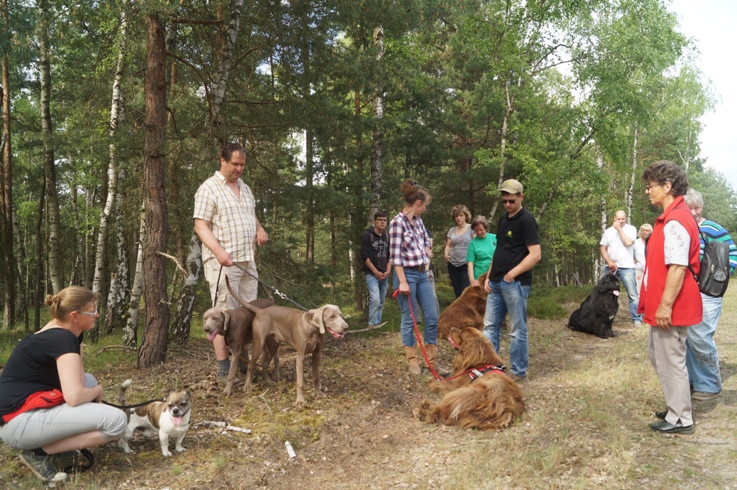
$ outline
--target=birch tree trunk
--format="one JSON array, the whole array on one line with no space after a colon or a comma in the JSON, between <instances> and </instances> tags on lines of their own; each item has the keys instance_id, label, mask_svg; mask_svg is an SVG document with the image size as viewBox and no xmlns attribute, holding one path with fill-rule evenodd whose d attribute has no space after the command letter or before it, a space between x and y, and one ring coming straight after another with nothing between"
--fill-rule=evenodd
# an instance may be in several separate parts
<instances>
[{"instance_id":1,"label":"birch tree trunk","mask_svg":"<svg viewBox=\"0 0 737 490\"><path fill-rule=\"evenodd\" d=\"M121 108L123 98L121 90L121 84L123 76L127 38L128 20L124 4L121 8L120 20L119 49L113 86L110 121L108 136L109 136L108 202L112 200L111 213L107 216L109 228L110 220L115 224L117 257L115 271L111 274L110 289L107 299L107 307L105 311L105 332L110 333L125 317L124 307L128 288L128 271L127 250L122 217L121 197L118 187L120 180L124 174L117 157L117 138L118 128L123 116ZM111 172L115 172L116 176L112 177ZM99 256L96 261L101 263ZM96 262L96 274L98 269Z\"/></svg>"},{"instance_id":2,"label":"birch tree trunk","mask_svg":"<svg viewBox=\"0 0 737 490\"><path fill-rule=\"evenodd\" d=\"M40 72L40 101L43 156L46 184L47 218L48 234L48 261L49 273L54 294L58 292L63 288L62 272L60 262L60 242L61 238L59 205L57 192L55 164L52 137L52 123L50 111L51 87L50 64L50 49L49 28L50 18L48 0L39 0L38 4L39 36L40 54L39 58Z\"/></svg>"},{"instance_id":3,"label":"birch tree trunk","mask_svg":"<svg viewBox=\"0 0 737 490\"><path fill-rule=\"evenodd\" d=\"M383 26L379 26L374 29L373 37L374 46L377 51L376 59L377 63L377 76L374 99L374 128L372 137L371 154L370 180L371 190L371 200L369 208L368 224L372 222L374 214L380 209L380 203L382 184L383 146L384 86L382 64L384 53L383 30Z\"/></svg>"},{"instance_id":4,"label":"birch tree trunk","mask_svg":"<svg viewBox=\"0 0 737 490\"><path fill-rule=\"evenodd\" d=\"M632 166L630 182L629 186L625 194L626 211L627 219L627 223L631 225L631 218L633 195L638 161L639 129L637 123L635 123L632 153Z\"/></svg>"},{"instance_id":5,"label":"birch tree trunk","mask_svg":"<svg viewBox=\"0 0 737 490\"><path fill-rule=\"evenodd\" d=\"M600 203L601 223L601 236L606 231L607 225L607 200L605 195L603 195ZM597 253L597 258L594 262L594 268L593 274L594 282L597 283L604 265L603 259L600 253ZM601 154L597 154L597 167L601 173L604 167L604 163Z\"/></svg>"},{"instance_id":6,"label":"birch tree trunk","mask_svg":"<svg viewBox=\"0 0 737 490\"><path fill-rule=\"evenodd\" d=\"M133 348L137 347L137 328L139 307L143 289L143 250L141 244L145 239L146 231L146 225L145 212L142 206L140 216L139 243L137 253L136 269L132 287L127 320L123 335L123 343L126 347Z\"/></svg>"},{"instance_id":7,"label":"birch tree trunk","mask_svg":"<svg viewBox=\"0 0 737 490\"><path fill-rule=\"evenodd\" d=\"M194 290L199 276L202 269L201 250L201 244L198 236L193 233L190 243L189 253L187 259L187 266L189 269L189 275L185 280L184 287L180 295L180 299L177 304L177 308L172 328L172 339L174 343L181 345L187 344L190 334L193 306L194 306L195 294Z\"/></svg>"},{"instance_id":8,"label":"birch tree trunk","mask_svg":"<svg viewBox=\"0 0 737 490\"><path fill-rule=\"evenodd\" d=\"M167 206L164 187L165 169L163 163L163 152L165 141L166 113L166 88L165 69L166 63L165 30L158 16L152 14L147 17L147 55L145 85L145 109L146 113L144 151L144 207L147 226L146 236L142 243L143 249L143 269L144 293L146 304L146 327L143 340L138 355L138 368L157 366L166 360L168 327L170 314L167 293L167 280L165 259L159 252L166 251L167 231Z\"/></svg>"},{"instance_id":9,"label":"birch tree trunk","mask_svg":"<svg viewBox=\"0 0 737 490\"><path fill-rule=\"evenodd\" d=\"M42 180L42 187L40 194L36 227L36 270L34 312L35 314L34 323L34 331L40 330L40 308L43 303L44 284L43 277L43 243L44 239L42 227L45 204L46 189L46 178L44 173Z\"/></svg>"},{"instance_id":10,"label":"birch tree trunk","mask_svg":"<svg viewBox=\"0 0 737 490\"><path fill-rule=\"evenodd\" d=\"M223 139L219 137L219 130L221 107L224 102L233 55L234 48L239 34L239 23L244 0L232 0L230 7L230 17L226 40L220 60L217 78L213 86L210 108L210 118L211 138L215 146L225 143ZM175 323L171 326L173 331L182 333L190 331L190 325L195 297L195 287L187 287L186 283L177 300ZM187 284L191 279L196 285L201 269L201 247L197 247L194 251L191 247L186 268L190 271L190 277L187 278ZM199 237L193 233L189 243L199 243ZM177 342L182 342L181 337Z\"/></svg>"},{"instance_id":11,"label":"birch tree trunk","mask_svg":"<svg viewBox=\"0 0 737 490\"><path fill-rule=\"evenodd\" d=\"M514 107L514 97L510 95L509 84L509 80L507 80L504 87L505 91L506 109L502 124L500 139L500 152L499 175L497 189L500 189L505 179L506 148L509 135L509 126L511 118L515 110ZM492 220L495 214L499 204L499 199L496 199L489 214L489 219ZM495 191L494 194L499 195Z\"/></svg>"}]
</instances>

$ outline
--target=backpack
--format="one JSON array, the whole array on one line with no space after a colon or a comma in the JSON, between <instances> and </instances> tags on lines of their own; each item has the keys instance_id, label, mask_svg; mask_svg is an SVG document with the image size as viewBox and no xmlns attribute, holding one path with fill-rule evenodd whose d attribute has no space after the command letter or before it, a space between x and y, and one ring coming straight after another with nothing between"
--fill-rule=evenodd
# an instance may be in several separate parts
<instances>
[{"instance_id":1,"label":"backpack","mask_svg":"<svg viewBox=\"0 0 737 490\"><path fill-rule=\"evenodd\" d=\"M723 297L727 289L729 282L730 271L729 256L729 246L727 243L714 240L708 241L706 233L699 232L704 242L703 255L700 262L700 271L697 277L693 269L689 264L689 269L698 283L700 292L709 296L716 297Z\"/></svg>"}]
</instances>

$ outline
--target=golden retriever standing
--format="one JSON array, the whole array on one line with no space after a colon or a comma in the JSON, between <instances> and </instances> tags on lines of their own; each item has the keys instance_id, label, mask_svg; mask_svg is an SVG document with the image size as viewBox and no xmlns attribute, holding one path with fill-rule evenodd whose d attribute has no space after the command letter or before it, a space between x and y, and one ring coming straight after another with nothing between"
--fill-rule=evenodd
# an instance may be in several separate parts
<instances>
[{"instance_id":1,"label":"golden retriever standing","mask_svg":"<svg viewBox=\"0 0 737 490\"><path fill-rule=\"evenodd\" d=\"M478 279L482 286L478 287L470 286L464 289L463 293L450 305L443 312L438 319L438 338L448 338L452 328L464 329L472 327L482 331L484 327L483 322L487 299L487 294L483 287L487 274L485 273Z\"/></svg>"},{"instance_id":2,"label":"golden retriever standing","mask_svg":"<svg viewBox=\"0 0 737 490\"><path fill-rule=\"evenodd\" d=\"M453 361L454 377L448 380L430 382L430 387L433 391L446 393L439 404L433 404L427 400L418 408L413 411L415 418L429 423L440 422L446 425L458 425L464 428L474 428L486 430L506 427L524 412L525 406L522 391L504 372L493 367L502 365L502 361L490 342L481 331L471 328L458 329L453 327L450 332L451 339L460 348Z\"/></svg>"}]
</instances>

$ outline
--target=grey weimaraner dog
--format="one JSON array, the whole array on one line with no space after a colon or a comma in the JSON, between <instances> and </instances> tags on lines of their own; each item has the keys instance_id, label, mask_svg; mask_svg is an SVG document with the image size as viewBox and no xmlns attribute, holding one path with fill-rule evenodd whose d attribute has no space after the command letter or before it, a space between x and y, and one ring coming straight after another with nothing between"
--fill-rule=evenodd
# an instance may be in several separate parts
<instances>
[{"instance_id":1,"label":"grey weimaraner dog","mask_svg":"<svg viewBox=\"0 0 737 490\"><path fill-rule=\"evenodd\" d=\"M224 335L226 343L233 353L233 360L231 364L224 392L227 396L231 394L239 359L245 363L249 362L247 346L253 339L252 324L255 314L247 308L242 307L235 309L210 308L203 314L203 327L207 335L208 340L212 342L217 334ZM267 369L271 357L274 357L274 376L278 380L279 374L278 344L274 341L267 344L267 362L263 364L264 377L268 377ZM257 299L251 303L258 308L267 308L274 305L274 301L270 299Z\"/></svg>"},{"instance_id":2,"label":"grey weimaraner dog","mask_svg":"<svg viewBox=\"0 0 737 490\"><path fill-rule=\"evenodd\" d=\"M303 391L303 371L304 359L306 355L312 353L312 374L316 396L321 396L320 386L319 367L326 330L335 338L342 338L348 327L338 306L334 305L327 305L307 311L300 311L295 309L279 306L274 306L264 309L249 304L236 296L239 302L245 307L255 313L255 317L253 321L253 341L254 345L253 354L250 361L244 389L249 392L252 388L252 375L255 368L255 360L260 354L264 346L268 346L270 341L285 342L294 348L296 352L297 394L296 404L301 407L305 402Z\"/></svg>"}]
</instances>

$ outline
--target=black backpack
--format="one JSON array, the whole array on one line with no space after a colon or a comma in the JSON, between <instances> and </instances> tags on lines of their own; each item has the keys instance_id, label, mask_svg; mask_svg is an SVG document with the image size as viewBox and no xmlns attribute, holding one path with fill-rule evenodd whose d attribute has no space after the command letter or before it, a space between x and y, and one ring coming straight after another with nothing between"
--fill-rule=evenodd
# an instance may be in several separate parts
<instances>
[{"instance_id":1,"label":"black backpack","mask_svg":"<svg viewBox=\"0 0 737 490\"><path fill-rule=\"evenodd\" d=\"M729 282L730 271L729 256L730 249L727 243L714 240L709 242L706 233L700 232L704 245L703 255L700 262L700 271L697 277L693 269L689 264L689 269L698 283L700 292L709 296L716 297L723 297L727 289Z\"/></svg>"}]
</instances>

